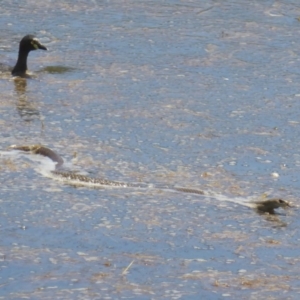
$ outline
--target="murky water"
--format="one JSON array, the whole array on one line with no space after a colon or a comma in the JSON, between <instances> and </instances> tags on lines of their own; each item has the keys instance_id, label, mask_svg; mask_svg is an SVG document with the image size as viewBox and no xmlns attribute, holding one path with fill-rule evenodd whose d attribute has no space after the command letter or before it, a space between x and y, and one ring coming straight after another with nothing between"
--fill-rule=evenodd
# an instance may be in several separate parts
<instances>
[{"instance_id":1,"label":"murky water","mask_svg":"<svg viewBox=\"0 0 300 300\"><path fill-rule=\"evenodd\" d=\"M0 60L12 68L16 59L19 40L27 33L35 34L49 50L30 52L28 66L37 77L29 80L12 80L8 71L0 74L1 150L12 144L45 144L74 164L74 169L86 170L89 175L123 181L185 186L212 190L227 197L260 197L265 193L298 203L299 186L300 146L299 114L300 108L300 62L299 55L300 7L298 1L131 1L22 1L1 1L1 31ZM277 217L263 216L242 205L198 195L174 193L154 189L148 191L76 188L44 177L34 171L30 160L17 161L1 156L1 186L0 299L207 299L297 299L299 291L299 232L298 209L283 211Z\"/></svg>"}]
</instances>

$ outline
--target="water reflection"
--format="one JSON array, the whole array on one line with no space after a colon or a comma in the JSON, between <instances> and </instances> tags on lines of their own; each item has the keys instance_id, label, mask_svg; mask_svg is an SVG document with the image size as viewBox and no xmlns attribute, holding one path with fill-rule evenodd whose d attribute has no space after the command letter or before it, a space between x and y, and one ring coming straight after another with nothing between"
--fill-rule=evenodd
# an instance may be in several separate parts
<instances>
[{"instance_id":1,"label":"water reflection","mask_svg":"<svg viewBox=\"0 0 300 300\"><path fill-rule=\"evenodd\" d=\"M48 66L43 68L39 71L37 73L45 72L51 74L63 74L69 72L71 72L75 70L75 68L65 66L61 65L58 65L54 66Z\"/></svg>"},{"instance_id":2,"label":"water reflection","mask_svg":"<svg viewBox=\"0 0 300 300\"><path fill-rule=\"evenodd\" d=\"M18 113L23 120L28 122L32 121L38 117L39 119L40 115L40 114L39 110L28 100L27 90L26 92L27 86L27 80L24 78L16 78L14 81L15 89L17 96L17 101L16 106Z\"/></svg>"},{"instance_id":3,"label":"water reflection","mask_svg":"<svg viewBox=\"0 0 300 300\"><path fill-rule=\"evenodd\" d=\"M260 210L255 210L257 213L258 214L263 217L266 221L274 223L272 225L272 227L277 228L286 227L289 225L286 222L282 221L283 220L279 217L283 215L284 214L277 213L271 214L259 211Z\"/></svg>"}]
</instances>

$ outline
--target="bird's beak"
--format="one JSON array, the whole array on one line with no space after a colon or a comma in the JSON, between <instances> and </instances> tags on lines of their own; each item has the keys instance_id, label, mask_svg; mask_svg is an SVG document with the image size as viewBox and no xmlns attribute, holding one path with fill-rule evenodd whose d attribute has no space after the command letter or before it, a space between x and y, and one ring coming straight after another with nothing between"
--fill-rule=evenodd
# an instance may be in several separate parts
<instances>
[{"instance_id":1,"label":"bird's beak","mask_svg":"<svg viewBox=\"0 0 300 300\"><path fill-rule=\"evenodd\" d=\"M41 44L37 38L34 38L31 42L32 46L37 50L37 49L46 50L48 49L43 45Z\"/></svg>"},{"instance_id":2,"label":"bird's beak","mask_svg":"<svg viewBox=\"0 0 300 300\"><path fill-rule=\"evenodd\" d=\"M47 48L45 46L38 42L36 45L37 45L38 49L47 50Z\"/></svg>"}]
</instances>

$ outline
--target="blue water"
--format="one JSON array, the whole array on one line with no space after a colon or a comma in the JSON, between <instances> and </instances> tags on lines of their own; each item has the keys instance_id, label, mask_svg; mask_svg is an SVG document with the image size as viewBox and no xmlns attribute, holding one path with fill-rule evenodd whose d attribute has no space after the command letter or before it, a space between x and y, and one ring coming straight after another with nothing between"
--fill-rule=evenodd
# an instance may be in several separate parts
<instances>
[{"instance_id":1,"label":"blue water","mask_svg":"<svg viewBox=\"0 0 300 300\"><path fill-rule=\"evenodd\" d=\"M1 1L1 31L0 60L12 67L16 60L19 40L27 33L35 34L49 50L30 52L28 67L37 76L24 82L12 81L9 73L0 73L1 150L12 144L44 144L56 151L76 167L93 175L116 180L185 186L211 190L229 197L260 197L266 193L298 204L299 184L299 79L299 4L295 1L233 1L134 1L88 1L35 2ZM1 158L0 277L0 299L153 299L217 299L298 298L298 261L299 243L297 207L273 217L259 215L245 206L195 195L154 190L147 191L76 188L43 177L34 171L30 161ZM48 66L60 71L47 73Z\"/></svg>"}]
</instances>

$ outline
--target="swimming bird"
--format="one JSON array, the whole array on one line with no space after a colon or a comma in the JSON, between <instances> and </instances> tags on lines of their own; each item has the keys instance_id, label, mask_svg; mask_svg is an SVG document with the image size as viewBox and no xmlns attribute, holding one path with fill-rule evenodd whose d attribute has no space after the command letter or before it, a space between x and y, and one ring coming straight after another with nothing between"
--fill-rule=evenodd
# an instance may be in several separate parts
<instances>
[{"instance_id":1,"label":"swimming bird","mask_svg":"<svg viewBox=\"0 0 300 300\"><path fill-rule=\"evenodd\" d=\"M27 59L29 52L35 50L39 49L43 50L47 50L47 48L39 42L39 40L33 35L25 35L20 42L19 46L19 50L18 59L16 64L11 72L13 76L15 76L26 77L27 65Z\"/></svg>"}]
</instances>

